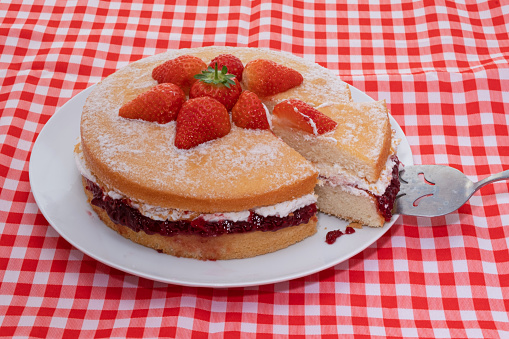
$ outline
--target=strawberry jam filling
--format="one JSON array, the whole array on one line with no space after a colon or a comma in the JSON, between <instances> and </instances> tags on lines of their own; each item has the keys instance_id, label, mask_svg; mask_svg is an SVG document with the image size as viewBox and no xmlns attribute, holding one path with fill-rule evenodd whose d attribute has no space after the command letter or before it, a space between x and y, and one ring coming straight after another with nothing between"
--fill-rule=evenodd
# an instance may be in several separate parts
<instances>
[{"instance_id":1,"label":"strawberry jam filling","mask_svg":"<svg viewBox=\"0 0 509 339\"><path fill-rule=\"evenodd\" d=\"M100 187L90 180L87 180L87 189L92 192L93 196L91 203L105 210L111 220L116 223L128 227L137 232L142 231L148 234L160 234L164 236L185 235L189 235L194 234L206 237L225 234L242 233L254 231L276 231L283 228L308 223L311 218L316 214L317 210L316 204L311 204L292 212L287 217L267 216L265 217L250 211L250 215L247 221L233 221L229 220L213 221L206 221L200 217L193 220L181 220L173 221L167 220L163 221L159 220L155 220L143 215L136 209L130 206L127 199L114 199L105 194Z\"/></svg>"},{"instance_id":2,"label":"strawberry jam filling","mask_svg":"<svg viewBox=\"0 0 509 339\"><path fill-rule=\"evenodd\" d=\"M386 189L383 195L379 196L374 196L377 200L378 209L386 221L390 221L392 216L392 212L397 195L400 189L399 172L399 160L396 156L394 168L392 170L392 177L391 181L389 185Z\"/></svg>"}]
</instances>

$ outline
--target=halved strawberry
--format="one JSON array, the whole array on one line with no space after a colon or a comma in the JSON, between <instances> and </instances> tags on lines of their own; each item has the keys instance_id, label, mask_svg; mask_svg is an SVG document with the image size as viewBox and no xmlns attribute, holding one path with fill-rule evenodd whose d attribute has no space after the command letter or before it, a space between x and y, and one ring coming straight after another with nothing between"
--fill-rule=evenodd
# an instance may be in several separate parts
<instances>
[{"instance_id":1,"label":"halved strawberry","mask_svg":"<svg viewBox=\"0 0 509 339\"><path fill-rule=\"evenodd\" d=\"M298 99L289 99L276 105L273 110L273 116L283 122L283 124L289 127L299 129L312 134L320 135L335 129L338 124L333 120L313 107Z\"/></svg>"},{"instance_id":2,"label":"halved strawberry","mask_svg":"<svg viewBox=\"0 0 509 339\"><path fill-rule=\"evenodd\" d=\"M293 69L269 60L263 59L256 59L247 63L244 69L243 76L244 83L249 91L250 90L262 97L274 95L278 93L284 92L292 88L300 85L303 81L303 76L297 71Z\"/></svg>"},{"instance_id":3,"label":"halved strawberry","mask_svg":"<svg viewBox=\"0 0 509 339\"><path fill-rule=\"evenodd\" d=\"M218 101L209 97L200 97L198 98L190 99L183 104L177 118L175 139L174 143L177 148L184 149L189 149L205 142L225 136L229 133L231 126L229 114L224 106Z\"/></svg>"},{"instance_id":4,"label":"halved strawberry","mask_svg":"<svg viewBox=\"0 0 509 339\"><path fill-rule=\"evenodd\" d=\"M189 95L190 98L193 98L206 96L214 98L223 104L229 112L235 104L242 91L240 84L233 74L228 74L226 66L222 67L221 71L219 71L216 64L215 68L207 67L209 68L194 77L200 81L195 82L191 88Z\"/></svg>"},{"instance_id":5,"label":"halved strawberry","mask_svg":"<svg viewBox=\"0 0 509 339\"><path fill-rule=\"evenodd\" d=\"M208 67L206 63L196 56L186 55L182 55L170 60L169 60L154 68L152 72L152 77L159 83L173 83L179 86L187 94L192 85L198 80L193 77Z\"/></svg>"},{"instance_id":6,"label":"halved strawberry","mask_svg":"<svg viewBox=\"0 0 509 339\"><path fill-rule=\"evenodd\" d=\"M242 73L244 69L244 66L241 60L235 56L230 54L222 54L212 59L208 67L215 68L216 63L218 68L218 69L222 69L223 65L227 67L228 73L235 75L238 81L242 81Z\"/></svg>"},{"instance_id":7,"label":"halved strawberry","mask_svg":"<svg viewBox=\"0 0 509 339\"><path fill-rule=\"evenodd\" d=\"M268 120L266 111L259 97L254 93L246 90L242 92L236 104L232 109L232 119L235 124L236 125L242 128L251 129L269 129L270 127Z\"/></svg>"},{"instance_id":8,"label":"halved strawberry","mask_svg":"<svg viewBox=\"0 0 509 339\"><path fill-rule=\"evenodd\" d=\"M142 93L132 100L124 104L119 110L119 115L122 117L132 119L139 119L163 124L175 120L180 109L186 98L184 92L177 85L170 83L163 83L153 87L146 92Z\"/></svg>"}]
</instances>

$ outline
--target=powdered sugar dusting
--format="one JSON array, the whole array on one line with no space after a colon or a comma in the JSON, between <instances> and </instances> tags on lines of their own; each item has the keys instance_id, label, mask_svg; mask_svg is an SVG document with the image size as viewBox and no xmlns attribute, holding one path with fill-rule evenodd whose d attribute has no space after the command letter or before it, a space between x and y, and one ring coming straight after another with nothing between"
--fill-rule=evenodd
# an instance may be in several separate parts
<instances>
[{"instance_id":1,"label":"powdered sugar dusting","mask_svg":"<svg viewBox=\"0 0 509 339\"><path fill-rule=\"evenodd\" d=\"M355 149L364 157L368 159L377 159L382 152L382 147L385 147L384 142L386 136L389 132L390 126L387 107L383 101L376 102L324 103L316 108L337 122L337 127L332 137L336 139L339 146L346 149Z\"/></svg>"}]
</instances>

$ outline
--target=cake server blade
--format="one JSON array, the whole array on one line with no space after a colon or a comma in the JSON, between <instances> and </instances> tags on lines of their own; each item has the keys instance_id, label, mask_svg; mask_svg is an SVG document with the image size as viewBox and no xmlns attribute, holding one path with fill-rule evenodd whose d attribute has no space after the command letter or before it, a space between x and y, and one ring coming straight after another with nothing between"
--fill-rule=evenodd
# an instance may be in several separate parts
<instances>
[{"instance_id":1,"label":"cake server blade","mask_svg":"<svg viewBox=\"0 0 509 339\"><path fill-rule=\"evenodd\" d=\"M501 180L509 179L509 170L504 171L490 176L478 182L474 182L469 179L460 171L451 167L440 165L417 165L413 166L407 166L398 173L401 185L400 191L397 197L395 213L404 215L429 217L445 215L456 210L469 200L472 195L482 187L490 183Z\"/></svg>"}]
</instances>

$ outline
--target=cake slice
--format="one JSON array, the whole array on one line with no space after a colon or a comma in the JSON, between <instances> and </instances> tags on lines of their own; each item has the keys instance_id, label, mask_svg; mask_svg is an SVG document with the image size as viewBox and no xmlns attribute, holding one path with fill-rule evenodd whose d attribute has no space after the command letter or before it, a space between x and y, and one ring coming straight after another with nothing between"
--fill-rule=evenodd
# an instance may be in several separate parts
<instances>
[{"instance_id":1,"label":"cake slice","mask_svg":"<svg viewBox=\"0 0 509 339\"><path fill-rule=\"evenodd\" d=\"M391 128L387 108L384 101L366 103L327 103L319 105L316 109L332 119L338 124L333 132L321 135L316 135L293 129L287 128L286 123L281 121L276 114L273 119L274 132L288 144L295 149L307 159L318 165L340 166L343 170L351 174L365 179L370 182L377 181L390 152L391 144Z\"/></svg>"},{"instance_id":2,"label":"cake slice","mask_svg":"<svg viewBox=\"0 0 509 339\"><path fill-rule=\"evenodd\" d=\"M314 164L319 171L321 183L314 189L318 196L318 207L321 211L341 218L358 222L366 225L380 227L390 219L395 196L400 187L397 178L398 161L395 155L398 141L394 139L385 102L384 101L365 103L327 103L319 105L316 109L336 122L337 126L334 130L323 134L311 133L291 127L278 113L278 107L274 108L273 123L274 132L293 148Z\"/></svg>"}]
</instances>

